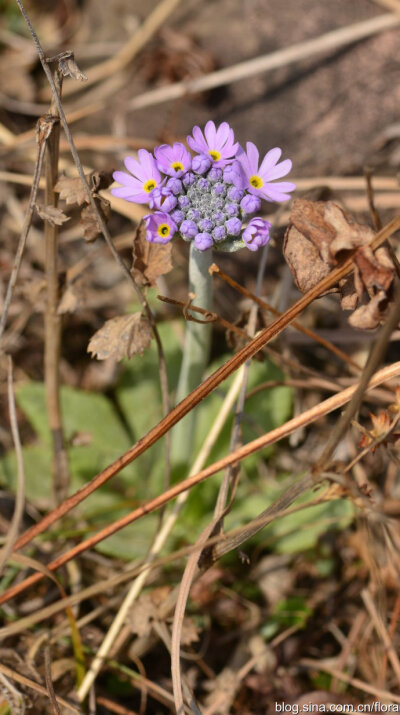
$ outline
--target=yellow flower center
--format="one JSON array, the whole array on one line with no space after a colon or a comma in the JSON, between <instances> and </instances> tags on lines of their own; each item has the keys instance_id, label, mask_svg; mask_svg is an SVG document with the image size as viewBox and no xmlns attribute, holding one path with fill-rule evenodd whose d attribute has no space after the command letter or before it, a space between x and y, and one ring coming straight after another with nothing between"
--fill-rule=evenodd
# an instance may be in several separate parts
<instances>
[{"instance_id":1,"label":"yellow flower center","mask_svg":"<svg viewBox=\"0 0 400 715\"><path fill-rule=\"evenodd\" d=\"M254 175L249 178L249 181L250 185L256 189L261 189L264 183L261 177L257 175Z\"/></svg>"},{"instance_id":2,"label":"yellow flower center","mask_svg":"<svg viewBox=\"0 0 400 715\"><path fill-rule=\"evenodd\" d=\"M221 156L221 153L215 150L211 150L208 152L211 157L214 160L212 161L216 161L220 160Z\"/></svg>"},{"instance_id":3,"label":"yellow flower center","mask_svg":"<svg viewBox=\"0 0 400 715\"><path fill-rule=\"evenodd\" d=\"M144 183L143 188L146 193L149 193L155 189L157 185L156 181L153 179L149 179Z\"/></svg>"},{"instance_id":4,"label":"yellow flower center","mask_svg":"<svg viewBox=\"0 0 400 715\"><path fill-rule=\"evenodd\" d=\"M165 223L158 225L157 233L158 233L160 237L164 238L169 236L171 230L169 225Z\"/></svg>"},{"instance_id":5,"label":"yellow flower center","mask_svg":"<svg viewBox=\"0 0 400 715\"><path fill-rule=\"evenodd\" d=\"M180 162L178 161L171 164L171 168L175 170L176 171L183 171L184 169L183 164Z\"/></svg>"}]
</instances>

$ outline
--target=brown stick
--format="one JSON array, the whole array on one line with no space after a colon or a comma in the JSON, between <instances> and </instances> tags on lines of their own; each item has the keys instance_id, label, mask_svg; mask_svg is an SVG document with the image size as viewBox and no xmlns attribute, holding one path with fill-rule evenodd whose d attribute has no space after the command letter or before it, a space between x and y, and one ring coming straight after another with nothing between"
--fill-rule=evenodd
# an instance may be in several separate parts
<instances>
[{"instance_id":1,"label":"brown stick","mask_svg":"<svg viewBox=\"0 0 400 715\"><path fill-rule=\"evenodd\" d=\"M67 454L64 440L60 396L60 380L59 369L61 346L61 317L58 313L59 293L58 258L58 226L49 220L45 220L45 265L46 287L45 332L44 368L47 412L53 445L53 460L52 465L53 487L53 500L55 507L67 497L69 485L69 471ZM50 109L50 115L56 119L52 132L47 142L45 161L45 206L57 207L58 197L54 189L58 179L58 171L60 128L58 111L53 99ZM61 95L62 76L57 69L55 75L56 85Z\"/></svg>"}]
</instances>

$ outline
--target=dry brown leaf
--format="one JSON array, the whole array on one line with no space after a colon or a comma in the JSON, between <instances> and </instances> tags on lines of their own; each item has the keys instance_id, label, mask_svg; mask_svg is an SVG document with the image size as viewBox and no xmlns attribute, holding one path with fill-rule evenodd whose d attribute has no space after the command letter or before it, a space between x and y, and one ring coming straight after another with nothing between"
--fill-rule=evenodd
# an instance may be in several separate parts
<instances>
[{"instance_id":1,"label":"dry brown leaf","mask_svg":"<svg viewBox=\"0 0 400 715\"><path fill-rule=\"evenodd\" d=\"M74 204L81 205L88 202L86 187L83 184L79 176L73 178L65 176L61 176L58 180L55 186L55 191L59 194L60 198L65 200L67 204ZM89 181L90 177L90 174L86 175L86 177Z\"/></svg>"},{"instance_id":2,"label":"dry brown leaf","mask_svg":"<svg viewBox=\"0 0 400 715\"><path fill-rule=\"evenodd\" d=\"M70 77L73 79L81 81L87 81L87 77L79 68L74 58L74 54L70 51L64 53L58 57L59 68L62 73L64 77Z\"/></svg>"},{"instance_id":3,"label":"dry brown leaf","mask_svg":"<svg viewBox=\"0 0 400 715\"><path fill-rule=\"evenodd\" d=\"M99 360L104 360L111 357L118 362L125 357L131 358L134 354L142 355L145 349L149 347L152 336L152 331L151 326L147 318L139 312L131 315L118 316L107 321L100 330L93 335L88 346L88 351Z\"/></svg>"},{"instance_id":4,"label":"dry brown leaf","mask_svg":"<svg viewBox=\"0 0 400 715\"><path fill-rule=\"evenodd\" d=\"M192 643L199 641L199 635L200 629L195 623L193 619L186 615L183 620L181 635L181 644L184 646L190 645Z\"/></svg>"},{"instance_id":5,"label":"dry brown leaf","mask_svg":"<svg viewBox=\"0 0 400 715\"><path fill-rule=\"evenodd\" d=\"M43 207L36 205L36 210L38 214L43 220L48 221L52 225L58 225L60 226L71 218L65 214L64 214L62 210L56 207L49 205Z\"/></svg>"},{"instance_id":6,"label":"dry brown leaf","mask_svg":"<svg viewBox=\"0 0 400 715\"><path fill-rule=\"evenodd\" d=\"M84 285L82 280L77 280L76 282L66 287L58 306L57 312L59 315L69 313L73 313L83 303L84 297Z\"/></svg>"},{"instance_id":7,"label":"dry brown leaf","mask_svg":"<svg viewBox=\"0 0 400 715\"><path fill-rule=\"evenodd\" d=\"M387 298L383 290L373 297L365 304L357 308L348 319L348 322L354 327L359 329L370 330L377 328L381 321L383 316L384 310L387 306Z\"/></svg>"},{"instance_id":8,"label":"dry brown leaf","mask_svg":"<svg viewBox=\"0 0 400 715\"><path fill-rule=\"evenodd\" d=\"M129 624L132 631L140 637L149 635L151 631L153 622L157 614L157 610L153 602L152 602L150 594L142 594L133 606L130 615Z\"/></svg>"},{"instance_id":9,"label":"dry brown leaf","mask_svg":"<svg viewBox=\"0 0 400 715\"><path fill-rule=\"evenodd\" d=\"M389 302L392 296L392 286L395 270L387 248L382 246L374 253L369 246L374 233L370 227L357 224L351 216L334 202L295 200L291 214L290 223L285 236L284 254L296 284L300 291L304 293L309 290L331 271L352 250L355 272L342 280L330 292L341 292L341 305L344 310L356 310L348 321L355 327L366 329L376 328L382 321Z\"/></svg>"},{"instance_id":10,"label":"dry brown leaf","mask_svg":"<svg viewBox=\"0 0 400 715\"><path fill-rule=\"evenodd\" d=\"M81 225L83 229L83 235L88 244L96 240L96 239L102 232L101 228L98 223L97 217L91 205L86 205L81 212ZM106 199L94 197L98 209L105 221L108 221L111 211L110 204Z\"/></svg>"},{"instance_id":11,"label":"dry brown leaf","mask_svg":"<svg viewBox=\"0 0 400 715\"><path fill-rule=\"evenodd\" d=\"M158 277L169 272L173 267L171 259L172 247L171 243L163 244L157 244L151 243L145 239L145 226L142 221L137 229L133 244L133 263L131 272L137 283L142 286L154 286Z\"/></svg>"},{"instance_id":12,"label":"dry brown leaf","mask_svg":"<svg viewBox=\"0 0 400 715\"><path fill-rule=\"evenodd\" d=\"M285 234L284 245L283 250L285 259L290 269L296 286L300 292L304 293L328 275L331 269L329 265L325 263L321 257L317 246L315 245L293 225L290 225ZM336 292L335 288L329 292Z\"/></svg>"}]
</instances>

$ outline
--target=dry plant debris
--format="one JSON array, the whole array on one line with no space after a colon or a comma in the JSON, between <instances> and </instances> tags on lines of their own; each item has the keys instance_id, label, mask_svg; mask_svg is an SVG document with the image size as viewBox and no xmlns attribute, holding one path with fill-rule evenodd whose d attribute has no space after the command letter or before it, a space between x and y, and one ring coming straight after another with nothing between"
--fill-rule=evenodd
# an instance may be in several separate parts
<instances>
[{"instance_id":1,"label":"dry plant debris","mask_svg":"<svg viewBox=\"0 0 400 715\"><path fill-rule=\"evenodd\" d=\"M140 312L134 314L115 317L107 321L100 330L95 333L91 339L88 346L88 351L99 360L105 360L109 358L119 361L125 357L130 358L136 354L143 355L144 350L149 347L152 337L152 333L151 326L147 318Z\"/></svg>"},{"instance_id":2,"label":"dry plant debris","mask_svg":"<svg viewBox=\"0 0 400 715\"><path fill-rule=\"evenodd\" d=\"M58 180L55 186L55 190L59 195L60 199L64 199L67 205L75 204L83 207L81 211L81 224L85 240L90 243L94 241L102 232L93 208L88 202L87 194L80 177L73 177L61 176ZM86 175L90 188L98 210L106 222L109 220L111 212L110 206L110 202L99 194L100 191L107 188L113 181L111 174L103 171L94 171Z\"/></svg>"},{"instance_id":3,"label":"dry plant debris","mask_svg":"<svg viewBox=\"0 0 400 715\"><path fill-rule=\"evenodd\" d=\"M145 238L145 227L142 221L137 229L133 244L133 255L132 274L138 284L144 287L150 287L156 285L157 279L161 276L168 273L173 269L172 258L172 243L165 244L149 243Z\"/></svg>"},{"instance_id":4,"label":"dry plant debris","mask_svg":"<svg viewBox=\"0 0 400 715\"><path fill-rule=\"evenodd\" d=\"M290 222L285 234L284 255L298 289L304 293L311 289L335 267L341 264L348 256L352 254L355 267L354 273L339 282L339 287L332 287L329 292L340 292L342 309L354 311L348 319L351 326L363 329L374 329L383 322L392 294L392 286L395 274L395 268L387 248L381 245L374 254L368 245L375 234L369 226L358 224L348 212L334 202L312 201L297 199L293 204L290 216Z\"/></svg>"}]
</instances>

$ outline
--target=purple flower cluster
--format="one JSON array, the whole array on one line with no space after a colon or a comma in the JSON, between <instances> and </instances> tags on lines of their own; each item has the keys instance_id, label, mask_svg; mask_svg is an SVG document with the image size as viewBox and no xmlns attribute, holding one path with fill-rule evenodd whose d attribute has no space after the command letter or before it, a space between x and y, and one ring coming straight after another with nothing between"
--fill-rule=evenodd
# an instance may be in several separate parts
<instances>
[{"instance_id":1,"label":"purple flower cluster","mask_svg":"<svg viewBox=\"0 0 400 715\"><path fill-rule=\"evenodd\" d=\"M217 128L213 122L208 121L203 132L196 125L186 142L195 154L194 158L182 143L176 142L172 146L164 144L155 148L154 155L143 149L138 152L138 161L128 156L124 163L130 174L117 170L113 176L122 186L111 190L113 195L137 203L147 203L154 212L144 217L147 241L166 244L178 231L184 240L194 243L195 248L201 251L214 247L224 250L235 250L245 245L253 252L268 242L271 224L260 217L252 218L243 230L249 216L259 211L262 199L273 201L286 201L296 186L290 182L276 181L289 173L292 165L290 159L279 162L281 151L278 147L269 151L260 164L258 149L249 141L246 146L246 151L234 141L233 131L225 121Z\"/></svg>"}]
</instances>

